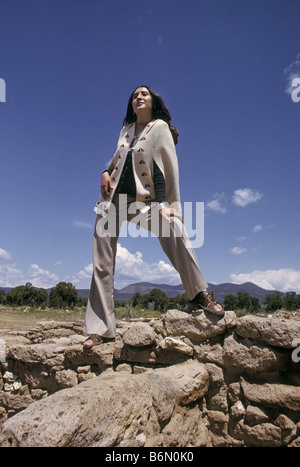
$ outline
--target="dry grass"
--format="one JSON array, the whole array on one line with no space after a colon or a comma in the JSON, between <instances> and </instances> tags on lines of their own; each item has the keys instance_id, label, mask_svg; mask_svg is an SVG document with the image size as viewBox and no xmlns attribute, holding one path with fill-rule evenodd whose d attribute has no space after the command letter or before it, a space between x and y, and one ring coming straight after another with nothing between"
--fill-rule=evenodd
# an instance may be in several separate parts
<instances>
[{"instance_id":1,"label":"dry grass","mask_svg":"<svg viewBox=\"0 0 300 467\"><path fill-rule=\"evenodd\" d=\"M64 321L83 320L85 315L85 307L77 308L73 310L58 310L50 308L44 309L38 309L26 307L12 307L0 306L0 329L17 330L25 330L33 328L41 321Z\"/></svg>"},{"instance_id":2,"label":"dry grass","mask_svg":"<svg viewBox=\"0 0 300 467\"><path fill-rule=\"evenodd\" d=\"M34 328L38 322L45 321L71 321L78 320L83 321L85 317L85 307L80 307L69 310L57 309L49 308L43 309L27 307L8 307L0 304L0 330L18 330L20 331ZM132 309L133 318L149 318L160 317L163 313L153 310L144 310L137 307ZM116 309L116 318L122 320L130 319L130 317L127 313L127 307L120 307Z\"/></svg>"}]
</instances>

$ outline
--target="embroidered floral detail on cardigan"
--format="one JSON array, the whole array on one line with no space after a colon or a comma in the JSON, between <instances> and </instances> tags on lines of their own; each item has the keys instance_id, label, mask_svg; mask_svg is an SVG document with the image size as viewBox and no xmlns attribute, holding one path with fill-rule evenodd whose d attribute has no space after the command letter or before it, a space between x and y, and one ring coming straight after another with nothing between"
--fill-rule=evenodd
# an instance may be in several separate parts
<instances>
[{"instance_id":1,"label":"embroidered floral detail on cardigan","mask_svg":"<svg viewBox=\"0 0 300 467\"><path fill-rule=\"evenodd\" d=\"M132 141L133 149L133 153L136 157L132 158L133 171L136 181L136 197L137 201L145 200L145 196L151 196L150 200L155 199L155 191L152 177L153 165L154 160L164 176L166 183L166 201L170 204L174 202L178 204L178 210L180 210L180 198L178 178L178 165L176 152L173 139L168 124L160 119L156 119L147 125L139 137L135 140L135 122L121 129L117 150L109 166L115 179L114 184L114 188L111 192L108 200L104 200L101 193L99 197L100 203L95 210L100 216L106 214L105 208L111 204L119 182L126 159L126 155L130 147L130 141ZM142 159L139 158L138 150L140 143L144 152L140 151L140 155ZM136 148L134 141L140 141ZM145 164L139 164L140 160L143 160ZM146 182L151 187L145 187ZM121 154L121 159L118 158Z\"/></svg>"}]
</instances>

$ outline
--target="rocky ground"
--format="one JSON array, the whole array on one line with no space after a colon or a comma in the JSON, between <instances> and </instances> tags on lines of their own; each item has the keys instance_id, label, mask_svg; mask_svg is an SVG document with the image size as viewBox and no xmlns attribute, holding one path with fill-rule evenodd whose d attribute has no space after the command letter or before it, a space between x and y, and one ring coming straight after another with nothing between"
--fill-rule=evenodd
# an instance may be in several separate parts
<instances>
[{"instance_id":1,"label":"rocky ground","mask_svg":"<svg viewBox=\"0 0 300 467\"><path fill-rule=\"evenodd\" d=\"M298 313L279 313L270 317L248 316L237 318L234 312L228 312L221 318L199 310L191 315L177 310L169 310L161 319L126 321L118 321L116 342L103 344L87 351L83 347L82 321L40 323L33 329L22 331L1 331L0 336L2 347L2 358L0 378L0 446L162 446L180 446L187 447L210 446L300 446L300 321Z\"/></svg>"}]
</instances>

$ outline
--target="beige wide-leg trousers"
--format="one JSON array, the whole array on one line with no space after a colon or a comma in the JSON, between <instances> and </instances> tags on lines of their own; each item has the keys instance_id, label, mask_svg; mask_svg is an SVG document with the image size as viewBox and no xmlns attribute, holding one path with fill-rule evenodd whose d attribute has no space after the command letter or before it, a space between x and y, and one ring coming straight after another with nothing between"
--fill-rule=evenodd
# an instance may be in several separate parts
<instances>
[{"instance_id":1,"label":"beige wide-leg trousers","mask_svg":"<svg viewBox=\"0 0 300 467\"><path fill-rule=\"evenodd\" d=\"M206 289L208 285L200 271L196 257L183 223L177 218L173 217L171 223L167 222L159 215L157 208L141 203L141 209L138 209L138 205L132 197L116 194L108 216L104 219L97 215L95 226L93 246L93 273L85 318L84 330L85 334L95 334L109 338L115 337L116 327L114 300L114 276L117 242L122 223L126 220L152 232L158 237L163 250L176 270L179 274L187 296L191 300L201 291Z\"/></svg>"}]
</instances>

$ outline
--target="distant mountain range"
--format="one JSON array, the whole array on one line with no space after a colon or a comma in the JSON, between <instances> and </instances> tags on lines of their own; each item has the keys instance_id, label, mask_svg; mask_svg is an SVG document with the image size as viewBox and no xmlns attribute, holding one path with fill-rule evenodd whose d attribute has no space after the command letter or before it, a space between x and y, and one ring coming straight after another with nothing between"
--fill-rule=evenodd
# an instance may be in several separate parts
<instances>
[{"instance_id":1,"label":"distant mountain range","mask_svg":"<svg viewBox=\"0 0 300 467\"><path fill-rule=\"evenodd\" d=\"M185 292L182 284L177 285L175 286L167 284L156 284L148 282L140 282L131 284L123 288L114 290L114 297L119 300L130 299L138 291L142 296L150 292L152 289L157 288L161 290L169 297L173 297L179 294L183 294ZM245 284L223 283L218 285L209 283L209 290L213 291L215 297L218 301L223 302L226 295L231 294L235 295L239 292L247 292L251 296L259 299L261 303L267 294L274 293L274 290L266 290L250 282L243 283ZM88 298L89 293L89 289L77 289L79 297ZM3 290L7 293L11 288L0 288L0 290ZM51 288L47 290L50 292Z\"/></svg>"},{"instance_id":2,"label":"distant mountain range","mask_svg":"<svg viewBox=\"0 0 300 467\"><path fill-rule=\"evenodd\" d=\"M121 289L114 289L114 298L121 300L131 298L138 291L142 296L150 292L153 288L157 288L161 290L169 297L173 297L179 294L183 294L185 291L181 283L175 286L167 284L156 284L148 282L140 282L131 284ZM247 292L251 296L259 299L260 303L264 299L267 294L274 293L274 290L266 290L250 282L243 283L245 284L223 283L218 285L209 283L209 290L213 291L215 297L218 301L223 302L226 295L231 294L235 295L239 292ZM79 289L78 292L79 296L88 298L89 290L83 289Z\"/></svg>"}]
</instances>

